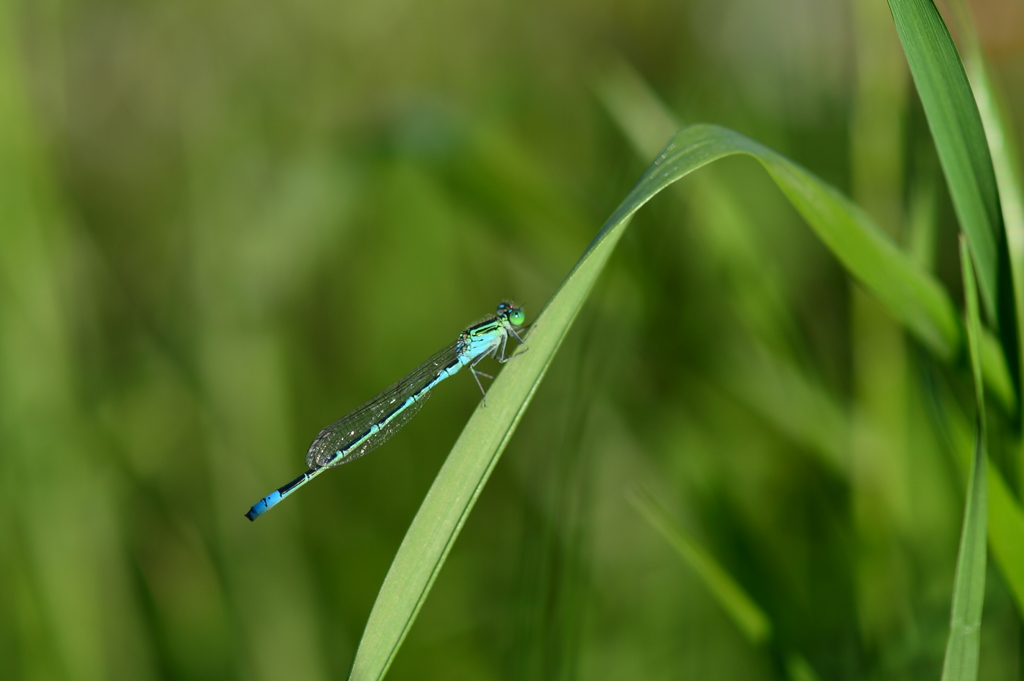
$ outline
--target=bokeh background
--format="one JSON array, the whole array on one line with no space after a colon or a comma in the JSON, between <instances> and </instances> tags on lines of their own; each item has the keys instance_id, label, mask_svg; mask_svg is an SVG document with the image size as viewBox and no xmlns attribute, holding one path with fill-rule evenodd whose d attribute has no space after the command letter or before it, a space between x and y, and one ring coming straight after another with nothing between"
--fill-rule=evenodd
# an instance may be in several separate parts
<instances>
[{"instance_id":1,"label":"bokeh background","mask_svg":"<svg viewBox=\"0 0 1024 681\"><path fill-rule=\"evenodd\" d=\"M344 679L377 590L421 500L480 396L463 375L439 387L419 417L380 451L323 476L254 525L242 516L253 502L302 471L305 448L319 429L398 378L508 297L534 317L657 150L643 147L622 111L645 111L730 126L775 148L847 192L959 297L953 215L884 0L364 1L14 0L0 3L0 677L16 679ZM856 288L753 161L728 159L683 181L638 214L488 484L390 672L390 679L780 679L810 672L785 663L798 655L821 679L936 679L942 660L963 496L961 479L929 406L937 383L954 396L971 394L965 368L938 366ZM628 501L633 488L647 489L769 614L773 637L757 645L742 634L696 574ZM1014 0L971 2L1019 134L1024 110L1024 6ZM982 679L1020 678L1024 631L996 570L990 569L982 641Z\"/></svg>"}]
</instances>

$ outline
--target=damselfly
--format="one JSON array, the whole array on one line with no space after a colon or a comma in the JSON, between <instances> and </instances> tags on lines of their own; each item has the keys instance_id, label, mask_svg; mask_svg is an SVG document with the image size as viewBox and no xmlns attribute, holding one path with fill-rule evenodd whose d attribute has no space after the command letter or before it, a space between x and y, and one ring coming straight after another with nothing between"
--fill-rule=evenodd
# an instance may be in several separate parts
<instances>
[{"instance_id":1,"label":"damselfly","mask_svg":"<svg viewBox=\"0 0 1024 681\"><path fill-rule=\"evenodd\" d=\"M323 430L312 443L306 455L307 471L294 480L274 491L255 504L245 515L251 522L328 468L346 463L364 455L380 446L410 421L421 408L432 390L438 383L468 366L486 399L479 376L491 377L476 370L476 365L487 356L495 356L499 362L507 362L506 347L509 336L523 342L515 329L525 322L524 311L513 303L504 302L498 305L496 315L471 326L461 333L457 340L428 359L404 378Z\"/></svg>"}]
</instances>

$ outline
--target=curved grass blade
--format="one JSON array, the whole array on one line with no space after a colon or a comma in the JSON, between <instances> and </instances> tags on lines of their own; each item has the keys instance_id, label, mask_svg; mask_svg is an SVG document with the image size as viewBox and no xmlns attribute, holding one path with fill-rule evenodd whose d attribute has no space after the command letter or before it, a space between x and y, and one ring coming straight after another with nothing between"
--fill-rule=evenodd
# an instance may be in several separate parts
<instances>
[{"instance_id":1,"label":"curved grass blade","mask_svg":"<svg viewBox=\"0 0 1024 681\"><path fill-rule=\"evenodd\" d=\"M735 311L753 339L723 353L725 358L715 378L727 391L803 447L836 472L844 471L849 427L847 409L835 395L799 365L787 350L799 344L797 326L783 292L784 285L775 268L766 263L754 233L765 227L739 205L735 196L711 174L700 174L684 185L687 204L699 223L715 226L701 231L702 248L736 274L731 285L739 287L734 295L747 301ZM666 140L683 126L641 76L623 58L614 57L595 83L596 95L639 157L646 160L657 154Z\"/></svg>"},{"instance_id":2,"label":"curved grass blade","mask_svg":"<svg viewBox=\"0 0 1024 681\"><path fill-rule=\"evenodd\" d=\"M975 387L977 411L974 455L968 482L963 525L954 584L950 630L944 661L942 676L943 681L973 681L977 678L980 647L980 629L985 587L987 516L986 453L987 430L980 363L980 320L977 289L970 249L966 240L962 235L960 249L967 314L967 332Z\"/></svg>"},{"instance_id":3,"label":"curved grass blade","mask_svg":"<svg viewBox=\"0 0 1024 681\"><path fill-rule=\"evenodd\" d=\"M467 424L425 498L400 547L374 605L356 655L349 679L364 681L382 679L404 639L470 511L582 305L633 214L661 190L691 172L718 159L735 154L748 154L760 162L819 236L854 276L875 293L907 328L938 356L951 361L961 349L962 333L955 310L944 290L934 279L911 264L907 257L859 210L833 188L774 151L734 131L712 125L694 125L678 132L605 224L535 322L528 337L529 352L521 353L497 377L488 393L487 407L480 406Z\"/></svg>"},{"instance_id":4,"label":"curved grass blade","mask_svg":"<svg viewBox=\"0 0 1024 681\"><path fill-rule=\"evenodd\" d=\"M1018 308L1024 284L1024 213L1024 177L1016 151L1018 147L1004 94L997 85L982 49L981 42L969 8L964 0L951 0L950 5L955 26L964 42L964 63L984 127L996 179L1007 238L1017 286Z\"/></svg>"},{"instance_id":5,"label":"curved grass blade","mask_svg":"<svg viewBox=\"0 0 1024 681\"><path fill-rule=\"evenodd\" d=\"M980 295L985 311L997 330L1016 393L1020 387L1020 362L1016 307L1009 254L996 179L982 121L963 66L946 26L932 0L889 0L897 31L925 112L961 228L967 236L977 266Z\"/></svg>"},{"instance_id":6,"label":"curved grass blade","mask_svg":"<svg viewBox=\"0 0 1024 681\"><path fill-rule=\"evenodd\" d=\"M623 60L613 60L596 86L597 94L613 119L638 152L645 157L653 154L654 134L668 135L680 126L673 121L677 120L639 76ZM1001 405L1011 411L1015 408L1016 399L1013 385L1000 344L987 329L982 328L982 365L985 382ZM927 271L928 259L915 252L912 246L906 265ZM816 396L824 404L833 399L822 391ZM866 228L879 230L866 215ZM958 353L962 351L962 337L956 341ZM895 310L890 309L899 321L904 321ZM770 420L779 424L777 420L766 414ZM1024 228L1020 237L1024 240ZM858 271L850 270L857 276ZM791 430L784 425L783 430Z\"/></svg>"}]
</instances>

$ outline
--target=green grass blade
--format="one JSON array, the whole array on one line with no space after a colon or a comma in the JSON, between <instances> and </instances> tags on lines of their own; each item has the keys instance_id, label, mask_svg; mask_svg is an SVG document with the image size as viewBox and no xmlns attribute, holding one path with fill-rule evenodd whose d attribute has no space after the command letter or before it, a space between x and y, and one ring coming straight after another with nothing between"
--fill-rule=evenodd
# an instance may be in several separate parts
<instances>
[{"instance_id":1,"label":"green grass blade","mask_svg":"<svg viewBox=\"0 0 1024 681\"><path fill-rule=\"evenodd\" d=\"M998 188L1016 293L1018 339L1021 335L1021 325L1024 321L1024 235L1024 176L1017 154L1018 147L1013 124L1006 105L1005 97L999 88L982 49L981 42L969 8L964 0L951 0L952 17L964 47L964 62L984 128ZM993 492L990 507L990 525L995 524L994 517L996 506Z\"/></svg>"},{"instance_id":2,"label":"green grass blade","mask_svg":"<svg viewBox=\"0 0 1024 681\"><path fill-rule=\"evenodd\" d=\"M828 466L839 472L845 466L848 425L847 410L837 397L807 372L782 349L790 345L797 326L783 294L784 284L759 247L755 232L764 226L740 207L734 194L710 174L700 174L684 185L687 204L695 216L694 222L713 226L699 234L710 257L741 273L732 285L743 287L733 294L750 301L737 308L737 314L756 341L736 343L716 374L716 380L734 396L790 438L819 455ZM611 61L595 84L596 94L615 123L639 156L647 160L659 152L665 140L683 126L636 71L620 58Z\"/></svg>"},{"instance_id":3,"label":"green grass blade","mask_svg":"<svg viewBox=\"0 0 1024 681\"><path fill-rule=\"evenodd\" d=\"M833 188L774 151L734 131L711 125L694 125L677 133L606 223L530 329L529 349L509 364L492 385L486 404L474 413L435 480L398 551L373 608L349 678L360 681L382 678L408 631L465 520L557 350L633 214L661 190L691 172L718 159L735 154L749 154L761 163L832 252L867 288L875 293L907 328L938 356L950 361L961 349L962 334L955 310L944 290L932 277L919 269L859 210Z\"/></svg>"},{"instance_id":4,"label":"green grass blade","mask_svg":"<svg viewBox=\"0 0 1024 681\"><path fill-rule=\"evenodd\" d=\"M736 154L747 154L759 161L816 233L851 274L883 302L890 312L936 355L948 361L960 351L961 334L953 305L944 290L934 278L917 268L871 220L867 215L832 187L771 149L736 132L716 126L700 124L688 127L677 134L613 217L624 215L632 203L649 200L653 189L659 191L684 174L721 158Z\"/></svg>"},{"instance_id":5,"label":"green grass blade","mask_svg":"<svg viewBox=\"0 0 1024 681\"><path fill-rule=\"evenodd\" d=\"M1024 177L1016 151L1018 147L1013 127L1003 94L997 86L981 47L981 43L969 9L964 0L952 0L950 4L955 24L965 43L965 65L983 124L994 169L1008 242L1018 284L1017 291L1019 299L1024 281L1020 268L1024 262L1024 183Z\"/></svg>"},{"instance_id":6,"label":"green grass blade","mask_svg":"<svg viewBox=\"0 0 1024 681\"><path fill-rule=\"evenodd\" d=\"M1015 387L1019 384L1019 358L1014 290L997 184L981 118L963 66L947 29L932 0L890 0L889 4L910 69L925 112L961 228L967 236L977 265L980 294L986 312L997 328Z\"/></svg>"},{"instance_id":7,"label":"green grass blade","mask_svg":"<svg viewBox=\"0 0 1024 681\"><path fill-rule=\"evenodd\" d=\"M975 282L970 250L965 239L961 238L961 257L968 321L967 326L977 405L975 448L967 489L964 518L953 593L951 621L942 674L943 681L973 681L977 678L980 647L980 629L985 587L987 515L986 448L987 432L980 362L980 319L977 287Z\"/></svg>"},{"instance_id":8,"label":"green grass blade","mask_svg":"<svg viewBox=\"0 0 1024 681\"><path fill-rule=\"evenodd\" d=\"M639 154L648 157L658 150L655 134L661 139L679 127L674 116L633 69L622 60L613 60L596 84L597 95L613 119ZM983 327L982 332L982 366L986 384L1002 406L1011 411L1015 406L1015 392L1006 361L998 341ZM811 445L815 451L830 452L830 447L820 448L821 440L816 437L817 428L805 428L797 434L792 420L801 418L807 413L799 409L791 409L788 421L781 422L759 404L751 403L752 407L759 411L784 431ZM930 271L930 259L919 252L925 245L918 244L916 250L912 246L906 266ZM858 216L866 229L881 231L869 217L862 213ZM834 399L820 389L815 397L824 406ZM786 380L787 389L802 394L804 386ZM716 185L700 187L702 191L712 194L722 190ZM787 367L778 365L773 372L782 379ZM962 350L962 337L958 333L955 352ZM918 233L926 228L912 226L911 233ZM944 348L936 353L941 357L947 359ZM750 379L749 384L759 384L764 381ZM894 309L890 306L897 319L904 321ZM870 263L862 269L870 274ZM919 219L930 220L927 216L917 215ZM921 206L916 213L929 210ZM948 308L951 303L943 303L941 307ZM850 270L856 276L859 272Z\"/></svg>"},{"instance_id":9,"label":"green grass blade","mask_svg":"<svg viewBox=\"0 0 1024 681\"><path fill-rule=\"evenodd\" d=\"M666 509L646 490L633 490L628 497L630 502L651 526L663 536L678 554L697 574L715 599L737 627L753 645L761 645L771 637L772 627L768 616L706 549L670 515Z\"/></svg>"}]
</instances>

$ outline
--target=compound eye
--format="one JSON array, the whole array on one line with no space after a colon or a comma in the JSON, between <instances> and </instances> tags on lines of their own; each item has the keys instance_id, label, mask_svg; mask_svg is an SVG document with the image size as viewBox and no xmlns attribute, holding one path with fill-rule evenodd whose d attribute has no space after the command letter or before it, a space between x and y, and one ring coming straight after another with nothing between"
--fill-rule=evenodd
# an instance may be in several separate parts
<instances>
[{"instance_id":1,"label":"compound eye","mask_svg":"<svg viewBox=\"0 0 1024 681\"><path fill-rule=\"evenodd\" d=\"M511 323L516 326L522 325L525 321L525 314L521 308L513 308L509 314L508 318Z\"/></svg>"}]
</instances>

